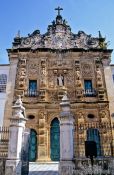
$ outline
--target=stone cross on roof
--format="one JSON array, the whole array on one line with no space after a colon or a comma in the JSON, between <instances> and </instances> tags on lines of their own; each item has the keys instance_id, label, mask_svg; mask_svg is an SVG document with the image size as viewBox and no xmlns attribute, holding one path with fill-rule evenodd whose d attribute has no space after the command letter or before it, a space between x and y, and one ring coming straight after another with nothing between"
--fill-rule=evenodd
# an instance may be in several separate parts
<instances>
[{"instance_id":1,"label":"stone cross on roof","mask_svg":"<svg viewBox=\"0 0 114 175\"><path fill-rule=\"evenodd\" d=\"M58 16L60 16L60 11L64 9L58 6L58 7L54 9L58 11Z\"/></svg>"}]
</instances>

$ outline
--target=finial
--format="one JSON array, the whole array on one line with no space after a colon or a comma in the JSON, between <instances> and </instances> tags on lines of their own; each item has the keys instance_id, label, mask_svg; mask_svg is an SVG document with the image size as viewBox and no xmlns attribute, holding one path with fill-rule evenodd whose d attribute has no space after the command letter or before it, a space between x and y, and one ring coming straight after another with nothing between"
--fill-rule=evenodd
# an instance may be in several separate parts
<instances>
[{"instance_id":1,"label":"finial","mask_svg":"<svg viewBox=\"0 0 114 175\"><path fill-rule=\"evenodd\" d=\"M99 33L99 38L103 38L100 31L98 31Z\"/></svg>"},{"instance_id":2,"label":"finial","mask_svg":"<svg viewBox=\"0 0 114 175\"><path fill-rule=\"evenodd\" d=\"M99 32L99 45L101 49L106 49L107 47L107 43L105 42L106 38L103 38L100 31Z\"/></svg>"},{"instance_id":3,"label":"finial","mask_svg":"<svg viewBox=\"0 0 114 175\"><path fill-rule=\"evenodd\" d=\"M16 38L20 38L20 31L19 29L16 35Z\"/></svg>"},{"instance_id":4,"label":"finial","mask_svg":"<svg viewBox=\"0 0 114 175\"><path fill-rule=\"evenodd\" d=\"M64 9L58 6L58 7L54 9L58 11L58 16L60 16L60 11Z\"/></svg>"}]
</instances>

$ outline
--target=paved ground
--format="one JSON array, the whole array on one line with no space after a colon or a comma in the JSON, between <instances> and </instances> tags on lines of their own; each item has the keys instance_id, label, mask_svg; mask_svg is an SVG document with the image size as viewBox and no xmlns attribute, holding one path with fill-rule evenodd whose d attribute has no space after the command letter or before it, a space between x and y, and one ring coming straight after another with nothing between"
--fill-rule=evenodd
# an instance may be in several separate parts
<instances>
[{"instance_id":1,"label":"paved ground","mask_svg":"<svg viewBox=\"0 0 114 175\"><path fill-rule=\"evenodd\" d=\"M58 175L58 163L42 163L44 164L40 163L29 163L29 175Z\"/></svg>"}]
</instances>

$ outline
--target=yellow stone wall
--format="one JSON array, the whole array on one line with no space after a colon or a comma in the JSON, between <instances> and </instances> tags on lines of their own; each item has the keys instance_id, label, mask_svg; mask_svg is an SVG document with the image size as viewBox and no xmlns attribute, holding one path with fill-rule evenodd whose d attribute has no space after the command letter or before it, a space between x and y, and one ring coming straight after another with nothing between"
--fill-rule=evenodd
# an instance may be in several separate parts
<instances>
[{"instance_id":1,"label":"yellow stone wall","mask_svg":"<svg viewBox=\"0 0 114 175\"><path fill-rule=\"evenodd\" d=\"M13 53L13 51L9 51L10 53L11 66L10 71L10 77L11 85L6 106L6 111L4 121L5 124L9 124L9 119L12 114L11 108L13 101L15 101L17 95L21 95L23 99L23 103L26 109L26 114L28 118L32 114L34 117L34 119L28 119L26 126L30 128L35 129L37 133L38 143L37 147L38 149L37 161L50 161L50 128L51 122L56 116L59 120L59 115L61 110L59 105L62 97L66 90L71 103L71 110L74 115L75 122L74 135L74 148L75 156L85 156L85 147L84 143L86 140L86 132L88 128L98 128L100 133L102 149L103 149L105 155L111 155L110 142L112 139L111 118L109 109L113 109L108 102L109 98L107 96L106 75L105 77L104 72L106 73L106 69L104 70L104 62L101 60L104 60L104 55L107 61L111 53L107 53L102 52L102 54L98 51L67 51L37 51L31 52L25 51L21 51L16 54ZM38 88L37 90L38 94L34 97L30 97L28 92L29 86L29 80L37 80ZM91 80L94 90L93 97L87 97L84 88L84 80ZM64 85L58 84L58 78L62 75L64 78ZM89 113L93 115L93 119L88 117Z\"/></svg>"}]
</instances>

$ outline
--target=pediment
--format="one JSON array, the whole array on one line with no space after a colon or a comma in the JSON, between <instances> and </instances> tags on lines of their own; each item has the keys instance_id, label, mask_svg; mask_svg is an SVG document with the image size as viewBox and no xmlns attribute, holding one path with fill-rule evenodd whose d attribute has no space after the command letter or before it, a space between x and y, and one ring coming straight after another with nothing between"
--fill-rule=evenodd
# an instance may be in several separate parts
<instances>
[{"instance_id":1,"label":"pediment","mask_svg":"<svg viewBox=\"0 0 114 175\"><path fill-rule=\"evenodd\" d=\"M81 48L80 49L100 48L99 41L99 37L92 37L91 35L87 35L84 31L80 31L76 34L72 33L71 30L70 26L67 24L66 20L63 20L61 16L57 16L56 19L56 21L53 21L51 25L48 26L47 31L45 34L40 34L40 32L39 30L35 30L32 34L30 34L26 37L21 37L19 36L14 38L13 47L14 49L19 48L29 48L34 50L40 48L60 49ZM103 39L102 37L101 39Z\"/></svg>"}]
</instances>

